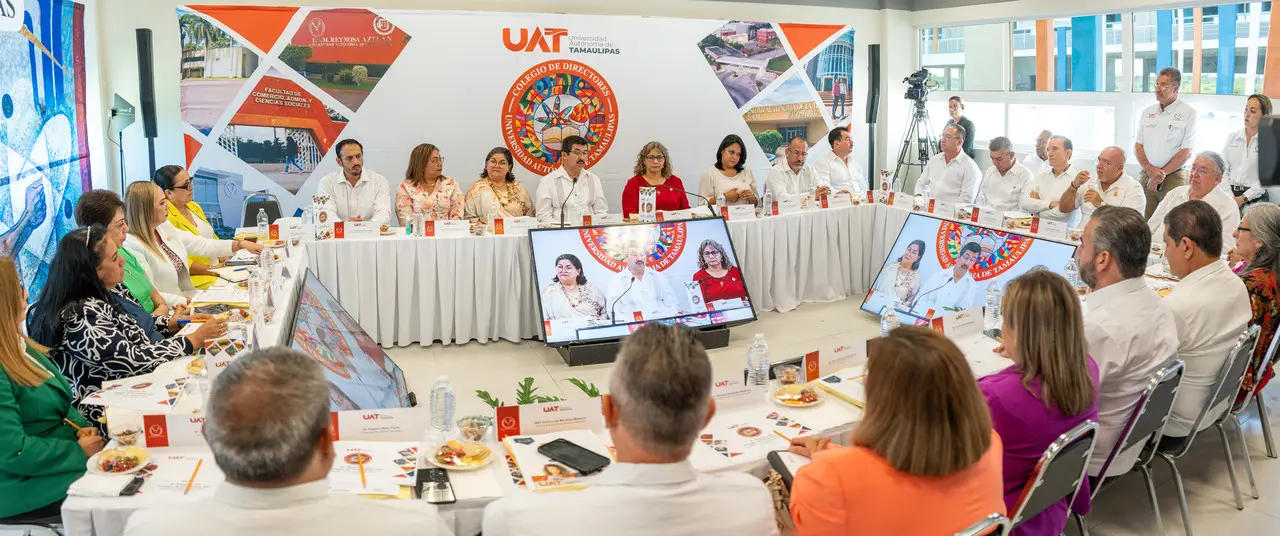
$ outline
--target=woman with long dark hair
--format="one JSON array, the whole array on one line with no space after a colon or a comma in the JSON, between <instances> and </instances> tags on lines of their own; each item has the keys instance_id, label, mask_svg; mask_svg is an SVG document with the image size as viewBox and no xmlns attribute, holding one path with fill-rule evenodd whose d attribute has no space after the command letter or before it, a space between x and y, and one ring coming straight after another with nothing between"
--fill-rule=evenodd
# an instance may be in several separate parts
<instances>
[{"instance_id":1,"label":"woman with long dark hair","mask_svg":"<svg viewBox=\"0 0 1280 536\"><path fill-rule=\"evenodd\" d=\"M124 276L124 262L118 252L118 246L102 226L95 225L74 230L64 236L49 267L48 282L28 317L28 332L35 341L50 348L50 359L72 383L74 399L78 401L101 389L102 383L151 372L159 365L174 359L191 355L209 339L221 336L226 332L225 320L209 319L198 329L185 337L169 337L154 343L145 329L116 302L110 289L122 284ZM101 407L83 408L93 418L101 414ZM174 326L164 325L167 334L175 333Z\"/></svg>"},{"instance_id":2,"label":"woman with long dark hair","mask_svg":"<svg viewBox=\"0 0 1280 536\"><path fill-rule=\"evenodd\" d=\"M535 215L534 205L527 190L515 177L513 172L514 162L510 151L502 147L495 147L488 152L485 166L479 177L471 186L465 196L465 217L474 224L488 225L490 217L515 217Z\"/></svg>"},{"instance_id":3,"label":"woman with long dark hair","mask_svg":"<svg viewBox=\"0 0 1280 536\"><path fill-rule=\"evenodd\" d=\"M735 134L730 134L723 139L717 150L715 164L704 169L701 174L699 185L699 194L713 201L722 194L729 205L745 204L755 204L758 199L758 191L756 181L750 168L746 168L746 145L740 137Z\"/></svg>"},{"instance_id":4,"label":"woman with long dark hair","mask_svg":"<svg viewBox=\"0 0 1280 536\"><path fill-rule=\"evenodd\" d=\"M896 301L902 304L911 304L919 290L921 283L919 275L920 264L928 248L926 243L922 240L913 240L896 260L887 263L876 282L875 292L881 293L892 296Z\"/></svg>"}]
</instances>

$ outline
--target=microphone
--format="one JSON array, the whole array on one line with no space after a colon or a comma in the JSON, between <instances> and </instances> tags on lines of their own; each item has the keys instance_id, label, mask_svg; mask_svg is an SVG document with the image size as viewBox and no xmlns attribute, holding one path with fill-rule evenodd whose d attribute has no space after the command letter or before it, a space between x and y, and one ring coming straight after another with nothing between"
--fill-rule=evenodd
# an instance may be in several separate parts
<instances>
[{"instance_id":1,"label":"microphone","mask_svg":"<svg viewBox=\"0 0 1280 536\"><path fill-rule=\"evenodd\" d=\"M715 212L715 205L711 200L706 197L696 193L664 184L656 187L657 188L663 188L687 195L696 197L705 202L710 207L712 207L713 215Z\"/></svg>"},{"instance_id":2,"label":"microphone","mask_svg":"<svg viewBox=\"0 0 1280 536\"><path fill-rule=\"evenodd\" d=\"M908 313L915 314L915 308L918 304L920 300L924 297L945 287L946 285L952 281L946 281L941 285L916 297L912 302L911 307L908 309Z\"/></svg>"},{"instance_id":3,"label":"microphone","mask_svg":"<svg viewBox=\"0 0 1280 536\"><path fill-rule=\"evenodd\" d=\"M636 280L635 276L631 276L629 284L627 289L616 299L614 301L610 308L610 312L611 324L616 324L616 306L619 301L630 291L634 284Z\"/></svg>"},{"instance_id":4,"label":"microphone","mask_svg":"<svg viewBox=\"0 0 1280 536\"><path fill-rule=\"evenodd\" d=\"M566 217L565 210L567 203L575 189L577 184L578 180L571 179L572 184L571 189L564 199L560 208L560 227L562 228L566 227Z\"/></svg>"}]
</instances>

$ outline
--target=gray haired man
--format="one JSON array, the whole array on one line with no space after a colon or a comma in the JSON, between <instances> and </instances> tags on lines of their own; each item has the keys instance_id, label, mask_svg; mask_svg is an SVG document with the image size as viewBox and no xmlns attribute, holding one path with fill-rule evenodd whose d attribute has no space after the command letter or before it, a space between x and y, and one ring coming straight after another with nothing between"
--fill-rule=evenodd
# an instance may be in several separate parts
<instances>
[{"instance_id":1,"label":"gray haired man","mask_svg":"<svg viewBox=\"0 0 1280 536\"><path fill-rule=\"evenodd\" d=\"M999 136L989 142L989 156L993 165L984 172L978 196L978 204L1002 211L1018 210L1023 187L1033 178L1033 173L1016 158L1010 138Z\"/></svg>"},{"instance_id":2,"label":"gray haired man","mask_svg":"<svg viewBox=\"0 0 1280 536\"><path fill-rule=\"evenodd\" d=\"M226 478L210 498L187 504L139 511L131 517L124 533L128 536L168 536L178 532L185 536L240 535L338 535L357 534L400 535L453 535L430 505L416 501L375 501L348 495L331 495L326 477L335 462L334 433L330 423L329 387L318 365L305 355L282 346L253 351L234 361L214 382L210 391L204 432L215 462Z\"/></svg>"},{"instance_id":3,"label":"gray haired man","mask_svg":"<svg viewBox=\"0 0 1280 536\"><path fill-rule=\"evenodd\" d=\"M1226 170L1225 160L1217 153L1212 151L1203 151L1192 162L1189 184L1172 189L1166 195L1148 221L1153 236L1156 241L1162 240L1164 233L1164 219L1174 208L1191 200L1202 200L1209 204L1220 217L1224 251L1229 251L1235 248L1234 232L1241 221L1239 207L1230 193L1218 187Z\"/></svg>"},{"instance_id":4,"label":"gray haired man","mask_svg":"<svg viewBox=\"0 0 1280 536\"><path fill-rule=\"evenodd\" d=\"M661 534L668 536L730 535L749 536L777 534L770 494L759 480L741 473L702 475L688 460L695 443L698 435L714 414L714 403L711 399L712 367L703 347L687 327L650 324L639 329L625 341L611 372L610 393L602 397L603 416L616 449L617 462L606 469L585 490L573 493L515 494L490 504L485 512L483 530L484 536L560 536L567 533L630 536Z\"/></svg>"}]
</instances>

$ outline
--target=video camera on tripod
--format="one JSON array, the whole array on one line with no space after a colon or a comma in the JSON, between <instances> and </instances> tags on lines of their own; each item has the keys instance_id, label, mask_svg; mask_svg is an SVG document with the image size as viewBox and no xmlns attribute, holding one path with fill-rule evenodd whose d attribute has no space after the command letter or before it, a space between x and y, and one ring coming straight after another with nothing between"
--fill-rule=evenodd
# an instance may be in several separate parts
<instances>
[{"instance_id":1,"label":"video camera on tripod","mask_svg":"<svg viewBox=\"0 0 1280 536\"><path fill-rule=\"evenodd\" d=\"M904 96L905 99L923 103L927 101L928 94L938 86L937 82L930 78L928 68L922 68L902 80L910 86Z\"/></svg>"}]
</instances>

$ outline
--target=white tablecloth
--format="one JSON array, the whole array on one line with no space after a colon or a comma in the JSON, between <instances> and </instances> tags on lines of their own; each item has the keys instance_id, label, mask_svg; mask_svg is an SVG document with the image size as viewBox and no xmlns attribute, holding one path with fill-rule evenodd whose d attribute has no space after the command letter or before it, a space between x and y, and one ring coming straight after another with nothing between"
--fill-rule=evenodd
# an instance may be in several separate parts
<instances>
[{"instance_id":1,"label":"white tablecloth","mask_svg":"<svg viewBox=\"0 0 1280 536\"><path fill-rule=\"evenodd\" d=\"M541 337L541 326L528 236L492 236L449 238L414 238L398 234L394 236L329 240L312 243L309 248L310 267L359 323L382 346L504 340L515 342ZM757 311L791 311L803 302L830 302L866 291L910 212L885 205L864 205L847 208L807 211L791 215L727 223L750 295Z\"/></svg>"}]
</instances>

